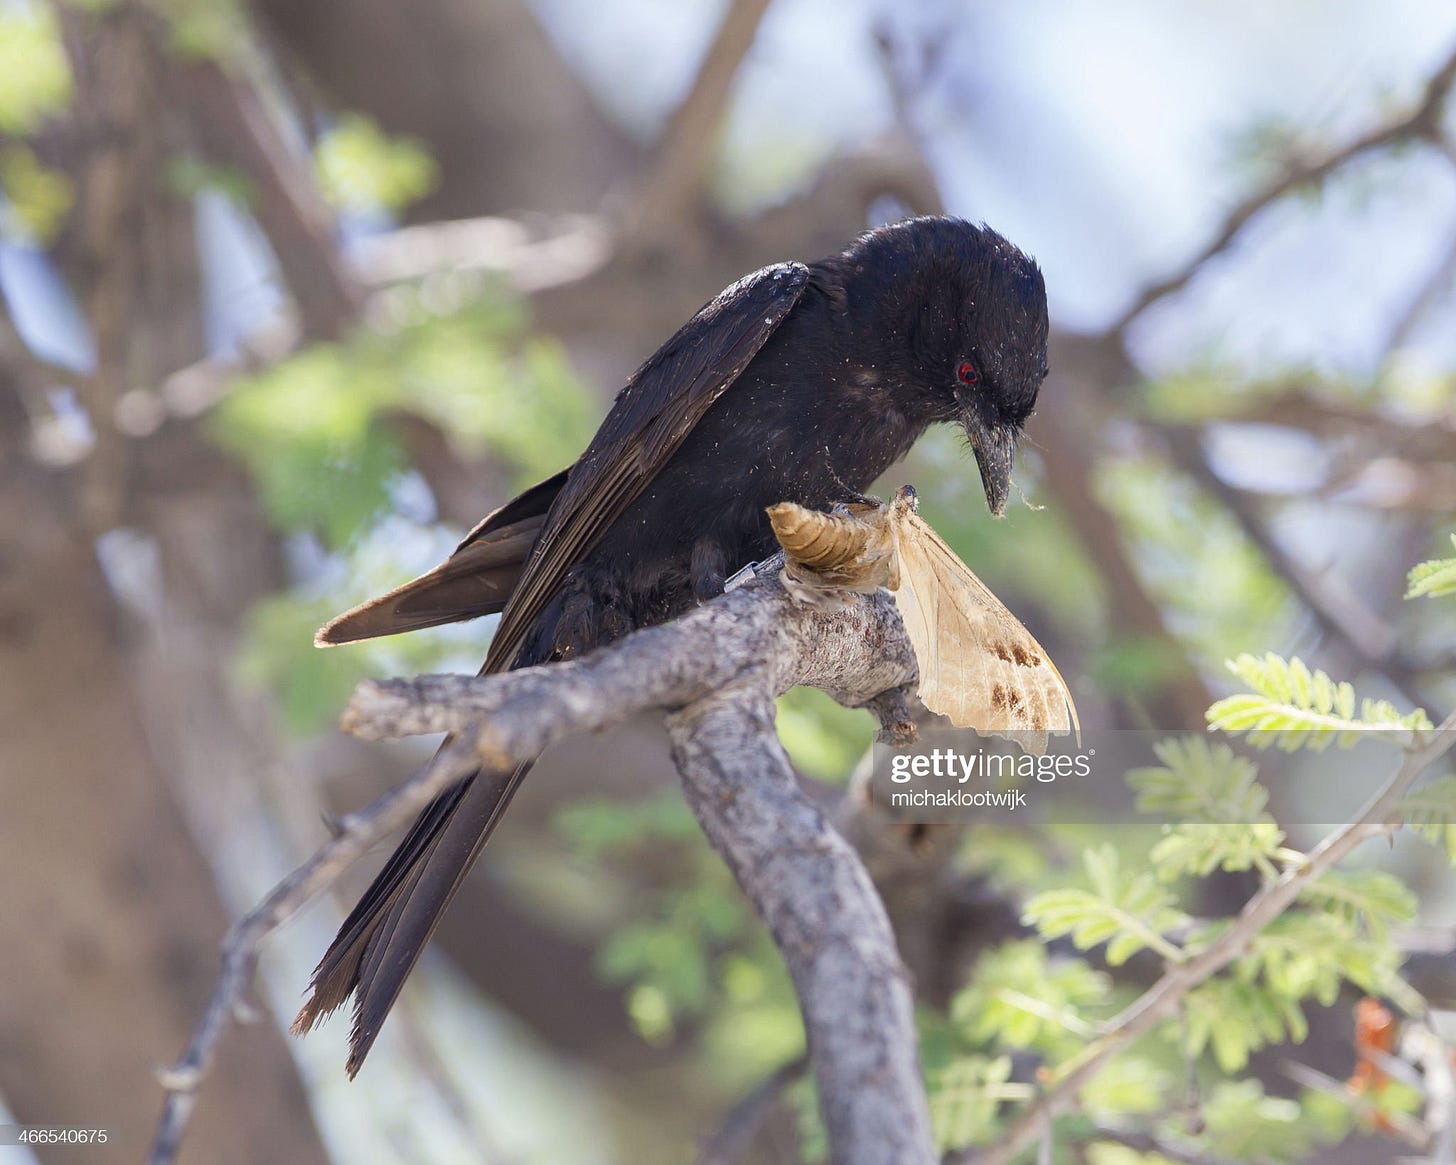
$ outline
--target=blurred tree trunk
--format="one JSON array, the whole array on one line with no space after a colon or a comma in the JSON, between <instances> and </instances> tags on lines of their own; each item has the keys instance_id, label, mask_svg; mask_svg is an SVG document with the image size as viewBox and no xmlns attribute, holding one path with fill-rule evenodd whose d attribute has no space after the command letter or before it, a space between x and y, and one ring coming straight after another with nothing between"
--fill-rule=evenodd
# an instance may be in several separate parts
<instances>
[{"instance_id":1,"label":"blurred tree trunk","mask_svg":"<svg viewBox=\"0 0 1456 1165\"><path fill-rule=\"evenodd\" d=\"M154 1070L175 1055L206 999L216 968L216 944L230 921L216 893L208 863L195 848L148 742L135 685L125 665L124 632L91 545L61 507L54 478L25 455L26 420L8 383L0 398L0 579L0 928L9 938L0 947L0 1091L20 1122L107 1127L110 1145L42 1150L44 1161L138 1161L149 1141L160 1098ZM224 1051L200 1104L191 1158L218 1163L325 1161L287 1048L273 1024L248 1025Z\"/></svg>"},{"instance_id":2,"label":"blurred tree trunk","mask_svg":"<svg viewBox=\"0 0 1456 1165\"><path fill-rule=\"evenodd\" d=\"M159 632L174 645L196 630L171 616L188 586L157 587L150 577L112 591L96 557L96 536L125 529L140 551L130 562L144 574L154 551L162 579L182 553L159 518L168 499L184 498L194 526L237 548L230 558L205 539L195 548L229 573L231 607L214 616L230 633L249 600L278 584L277 555L240 473L209 446L197 425L170 423L145 440L119 422L122 399L203 355L198 259L190 199L169 190L163 178L178 126L159 90L159 50L140 11L124 4L101 14L65 10L62 30L77 85L69 129L58 137L77 188L77 208L56 254L79 292L95 342L96 370L84 377L52 377L37 369L4 318L0 332L0 734L0 927L16 938L0 955L0 1092L21 1122L107 1127L110 1145L43 1150L43 1160L139 1161L151 1137L162 1097L154 1073L180 1049L209 992L229 916L174 797L181 769L161 745L189 735L202 751L225 748L212 729L232 712L216 681L228 655L191 656L167 689L151 682L141 667ZM276 1026L260 1022L227 1049L199 1109L194 1159L216 1162L325 1161L290 1055ZM47 412L47 392L57 380L72 382L90 417L96 443L82 463L65 472L45 467L30 449L31 414ZM149 627L129 617L118 594L144 599L155 615ZM216 716L175 699L181 689L209 696Z\"/></svg>"},{"instance_id":3,"label":"blurred tree trunk","mask_svg":"<svg viewBox=\"0 0 1456 1165\"><path fill-rule=\"evenodd\" d=\"M254 0L254 7L286 51L338 107L366 112L390 132L416 135L427 144L441 167L441 184L433 194L411 209L410 218L420 221L511 211L597 211L604 192L633 173L642 153L598 108L580 80L569 70L524 0L418 0L405 6L393 0L318 0L304 5L285 0Z\"/></svg>"}]
</instances>

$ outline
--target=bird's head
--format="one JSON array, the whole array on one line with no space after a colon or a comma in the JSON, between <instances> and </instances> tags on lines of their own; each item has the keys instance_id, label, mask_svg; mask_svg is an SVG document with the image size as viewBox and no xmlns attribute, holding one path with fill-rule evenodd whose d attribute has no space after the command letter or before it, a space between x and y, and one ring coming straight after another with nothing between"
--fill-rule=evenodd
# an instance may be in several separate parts
<instances>
[{"instance_id":1,"label":"bird's head","mask_svg":"<svg viewBox=\"0 0 1456 1165\"><path fill-rule=\"evenodd\" d=\"M991 229L952 218L920 218L883 228L864 237L863 273L872 274L878 298L895 322L887 341L898 350L885 353L889 364L908 362L907 384L917 412L927 420L953 422L961 427L976 458L990 511L1000 516L1008 499L1015 445L1033 409L1047 369L1048 315L1044 280L1034 260Z\"/></svg>"}]
</instances>

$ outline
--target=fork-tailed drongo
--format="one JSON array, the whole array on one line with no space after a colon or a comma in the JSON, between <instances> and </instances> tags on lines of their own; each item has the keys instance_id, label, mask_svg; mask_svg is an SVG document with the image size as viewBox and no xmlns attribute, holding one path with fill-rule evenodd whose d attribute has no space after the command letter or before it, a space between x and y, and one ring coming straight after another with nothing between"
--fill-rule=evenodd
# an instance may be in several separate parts
<instances>
[{"instance_id":1,"label":"fork-tailed drongo","mask_svg":"<svg viewBox=\"0 0 1456 1165\"><path fill-rule=\"evenodd\" d=\"M787 500L823 510L870 487L935 421L960 425L977 459L988 505L998 515L1007 499L1014 446L1045 377L1048 322L1044 280L1032 260L994 231L952 218L920 218L869 231L842 253L815 263L779 263L742 278L700 310L634 373L583 455L566 470L520 495L480 523L446 562L421 578L336 619L319 633L320 644L337 644L501 612L483 672L501 671L575 656L645 625L660 623L721 592L725 575L775 549L765 507ZM428 806L352 912L319 966L294 1030L306 1030L358 991L348 1071L357 1072L405 978L529 766L506 771L479 771Z\"/></svg>"}]
</instances>

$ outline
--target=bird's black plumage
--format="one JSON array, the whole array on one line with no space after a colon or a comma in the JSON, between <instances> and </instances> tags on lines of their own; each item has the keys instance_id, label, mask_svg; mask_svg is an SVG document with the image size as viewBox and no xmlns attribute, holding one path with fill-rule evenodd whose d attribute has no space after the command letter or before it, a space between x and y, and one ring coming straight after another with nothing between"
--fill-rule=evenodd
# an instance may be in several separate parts
<instances>
[{"instance_id":1,"label":"bird's black plumage","mask_svg":"<svg viewBox=\"0 0 1456 1165\"><path fill-rule=\"evenodd\" d=\"M436 570L333 621L319 633L320 644L332 644L502 612L482 672L534 665L587 651L639 627L660 623L719 593L726 575L775 547L765 508L785 499L821 509L865 490L936 421L962 425L978 461L989 507L998 514L1006 501L1015 441L1033 408L1046 370L1047 314L1043 278L1032 260L992 230L949 218L921 218L868 232L840 255L807 265L786 262L744 277L703 308L635 372L579 461L488 516ZM356 1071L434 926L529 767L480 773L444 794L424 812L353 911L318 968L294 1030L306 1030L358 991L349 1073Z\"/></svg>"}]
</instances>

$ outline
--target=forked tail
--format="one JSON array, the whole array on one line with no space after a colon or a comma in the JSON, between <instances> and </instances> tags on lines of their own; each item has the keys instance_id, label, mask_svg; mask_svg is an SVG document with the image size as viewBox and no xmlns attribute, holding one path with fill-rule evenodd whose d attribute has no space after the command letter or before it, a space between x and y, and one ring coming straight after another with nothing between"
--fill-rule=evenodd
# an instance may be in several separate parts
<instances>
[{"instance_id":1,"label":"forked tail","mask_svg":"<svg viewBox=\"0 0 1456 1165\"><path fill-rule=\"evenodd\" d=\"M441 795L426 808L345 921L311 978L312 994L291 1025L295 1036L306 1032L356 994L347 1071L351 1078L358 1072L402 986L443 915L532 765L528 763L506 771L481 770Z\"/></svg>"}]
</instances>

